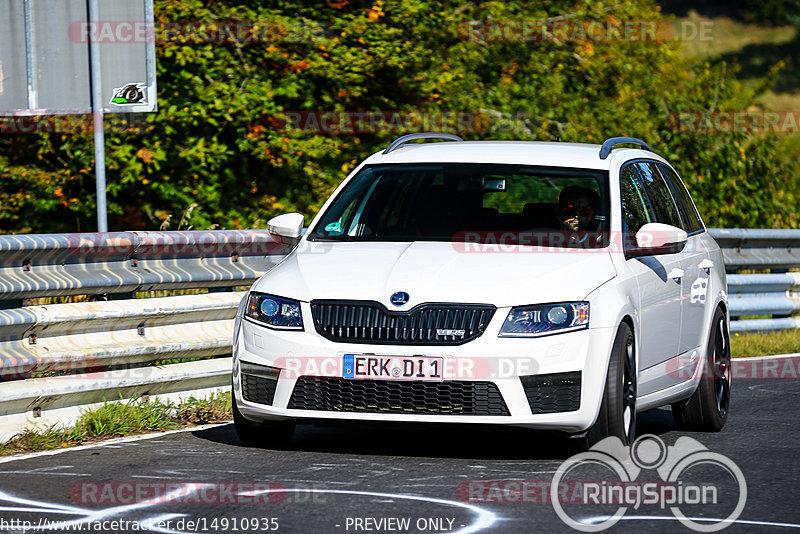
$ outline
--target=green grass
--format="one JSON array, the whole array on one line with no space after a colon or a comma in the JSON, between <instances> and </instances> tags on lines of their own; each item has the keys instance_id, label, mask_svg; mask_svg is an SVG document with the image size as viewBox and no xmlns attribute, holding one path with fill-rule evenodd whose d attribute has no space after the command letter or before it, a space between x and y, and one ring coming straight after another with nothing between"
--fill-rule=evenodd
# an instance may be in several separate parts
<instances>
[{"instance_id":1,"label":"green grass","mask_svg":"<svg viewBox=\"0 0 800 534\"><path fill-rule=\"evenodd\" d=\"M74 435L89 438L101 438L114 437L153 431L160 431L178 428L178 424L170 418L171 406L157 401L151 402L140 400L133 400L125 403L105 403L102 407L83 413L73 430Z\"/></svg>"},{"instance_id":2,"label":"green grass","mask_svg":"<svg viewBox=\"0 0 800 534\"><path fill-rule=\"evenodd\" d=\"M681 41L681 47L685 55L713 62L723 60L741 67L735 76L741 81L752 85L768 74L774 65L785 60L787 64L777 74L771 88L757 99L757 105L769 110L782 111L800 111L800 39L800 26L790 25L776 26L748 24L729 18L731 6L724 2L714 2L697 6L696 9L714 15L704 16L691 9L687 12L683 8L690 7L689 2L678 2L680 9L675 13L687 13L674 20L675 28L686 28L686 32L696 29L698 34L701 29L711 27L711 39L696 39ZM780 134L780 142L774 158L784 161L797 161L800 157L800 134L787 131ZM790 215L788 224L792 224Z\"/></svg>"},{"instance_id":3,"label":"green grass","mask_svg":"<svg viewBox=\"0 0 800 534\"><path fill-rule=\"evenodd\" d=\"M797 33L797 28L791 25L774 27L747 24L739 22L727 17L717 17L709 18L690 11L688 16L675 19L678 24L685 24L689 27L703 28L710 24L711 30L711 40L689 39L682 41L683 50L687 55L705 59L742 52L749 45L784 45L793 41ZM776 61L782 58L772 58Z\"/></svg>"},{"instance_id":4,"label":"green grass","mask_svg":"<svg viewBox=\"0 0 800 534\"><path fill-rule=\"evenodd\" d=\"M745 357L783 354L800 352L800 330L789 330L770 333L733 334L731 338L731 353L733 357Z\"/></svg>"},{"instance_id":5,"label":"green grass","mask_svg":"<svg viewBox=\"0 0 800 534\"><path fill-rule=\"evenodd\" d=\"M176 406L173 420L183 425L200 424L206 424L216 422L230 420L232 416L231 407L231 395L229 391L215 394L208 398L202 399L195 399L193 396Z\"/></svg>"},{"instance_id":6,"label":"green grass","mask_svg":"<svg viewBox=\"0 0 800 534\"><path fill-rule=\"evenodd\" d=\"M70 303L87 302L91 301L97 297L96 295L74 295L70 296L41 297L26 299L26 306L59 304ZM194 295L209 293L208 288L195 288L193 289L181 289L163 290L143 291L135 293L135 298L138 299L168 297L169 296Z\"/></svg>"},{"instance_id":7,"label":"green grass","mask_svg":"<svg viewBox=\"0 0 800 534\"><path fill-rule=\"evenodd\" d=\"M73 429L67 429L56 427L51 427L41 431L35 431L30 429L26 429L11 440L0 446L0 455L26 451L38 451L55 449L64 447L71 443L75 443L72 433Z\"/></svg>"},{"instance_id":8,"label":"green grass","mask_svg":"<svg viewBox=\"0 0 800 534\"><path fill-rule=\"evenodd\" d=\"M738 77L744 80L758 78L767 74L770 67L783 59L796 56L800 45L799 27L791 25L773 27L742 23L723 16L709 18L690 11L688 16L676 19L675 23L678 27L682 24L698 28L711 27L711 39L694 39L681 41L683 52L689 56L710 60L723 59L736 62L743 68ZM775 86L760 98L759 102L769 109L794 111L800 109L800 77L796 72L796 67L790 63L779 74ZM796 145L799 139L797 135L787 135L791 144Z\"/></svg>"},{"instance_id":9,"label":"green grass","mask_svg":"<svg viewBox=\"0 0 800 534\"><path fill-rule=\"evenodd\" d=\"M44 430L26 429L8 441L0 445L0 455L57 449L108 438L168 430L194 425L226 421L231 419L231 398L229 392L223 392L201 399L191 397L176 404L154 400L134 399L124 402L107 402L97 408L83 412L73 427L54 426Z\"/></svg>"},{"instance_id":10,"label":"green grass","mask_svg":"<svg viewBox=\"0 0 800 534\"><path fill-rule=\"evenodd\" d=\"M800 91L796 91L788 93L777 93L769 89L764 95L760 97L759 102L769 109L774 110L782 110L795 111L800 110ZM797 138L798 134L787 134L787 137Z\"/></svg>"}]
</instances>

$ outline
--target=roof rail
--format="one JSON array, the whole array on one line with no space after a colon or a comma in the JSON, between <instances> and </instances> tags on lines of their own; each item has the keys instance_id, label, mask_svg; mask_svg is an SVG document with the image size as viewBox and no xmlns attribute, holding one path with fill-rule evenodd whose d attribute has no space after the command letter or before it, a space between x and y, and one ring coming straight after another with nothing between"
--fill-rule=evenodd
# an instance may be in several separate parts
<instances>
[{"instance_id":1,"label":"roof rail","mask_svg":"<svg viewBox=\"0 0 800 534\"><path fill-rule=\"evenodd\" d=\"M401 147L408 141L418 139L442 139L452 141L463 141L463 139L455 134L431 132L422 132L418 133L414 133L405 135L398 138L394 141L381 153L385 155Z\"/></svg>"},{"instance_id":2,"label":"roof rail","mask_svg":"<svg viewBox=\"0 0 800 534\"><path fill-rule=\"evenodd\" d=\"M626 143L635 144L642 148L652 152L652 149L643 141L636 138L628 137L613 137L605 140L602 145L599 155L600 159L603 160L607 158L615 145Z\"/></svg>"}]
</instances>

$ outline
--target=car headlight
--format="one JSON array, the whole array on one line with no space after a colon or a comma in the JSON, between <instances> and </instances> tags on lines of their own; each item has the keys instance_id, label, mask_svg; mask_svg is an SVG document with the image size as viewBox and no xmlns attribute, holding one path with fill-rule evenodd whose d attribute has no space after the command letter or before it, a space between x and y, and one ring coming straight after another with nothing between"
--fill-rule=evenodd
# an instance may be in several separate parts
<instances>
[{"instance_id":1,"label":"car headlight","mask_svg":"<svg viewBox=\"0 0 800 534\"><path fill-rule=\"evenodd\" d=\"M499 336L504 337L532 337L580 330L588 328L589 318L589 302L571 302L519 307L512 308L507 317L501 329Z\"/></svg>"},{"instance_id":2,"label":"car headlight","mask_svg":"<svg viewBox=\"0 0 800 534\"><path fill-rule=\"evenodd\" d=\"M303 324L300 305L298 301L255 292L250 292L248 296L248 300L245 312L245 317L274 328L303 330Z\"/></svg>"}]
</instances>

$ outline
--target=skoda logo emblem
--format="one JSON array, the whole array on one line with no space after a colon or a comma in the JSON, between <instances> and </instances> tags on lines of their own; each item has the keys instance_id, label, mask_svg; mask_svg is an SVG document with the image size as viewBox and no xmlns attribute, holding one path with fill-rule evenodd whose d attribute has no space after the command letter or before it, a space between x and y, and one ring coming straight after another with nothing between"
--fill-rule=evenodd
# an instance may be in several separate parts
<instances>
[{"instance_id":1,"label":"skoda logo emblem","mask_svg":"<svg viewBox=\"0 0 800 534\"><path fill-rule=\"evenodd\" d=\"M390 296L390 302L396 306L401 306L405 304L409 301L410 297L408 293L404 292L396 292Z\"/></svg>"}]
</instances>

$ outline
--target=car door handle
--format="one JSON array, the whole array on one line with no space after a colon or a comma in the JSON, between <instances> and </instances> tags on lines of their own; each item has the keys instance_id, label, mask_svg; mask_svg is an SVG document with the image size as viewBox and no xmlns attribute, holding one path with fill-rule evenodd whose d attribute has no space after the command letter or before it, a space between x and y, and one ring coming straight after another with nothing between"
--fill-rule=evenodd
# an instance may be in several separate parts
<instances>
[{"instance_id":1,"label":"car door handle","mask_svg":"<svg viewBox=\"0 0 800 534\"><path fill-rule=\"evenodd\" d=\"M710 271L713 267L714 266L714 262L712 260L708 259L703 259L705 260L701 261L699 265L698 264L699 269L706 270L707 274L711 272Z\"/></svg>"},{"instance_id":2,"label":"car door handle","mask_svg":"<svg viewBox=\"0 0 800 534\"><path fill-rule=\"evenodd\" d=\"M669 278L671 278L677 281L678 281L683 278L685 274L684 270L683 270L679 268L673 268L669 273Z\"/></svg>"}]
</instances>

